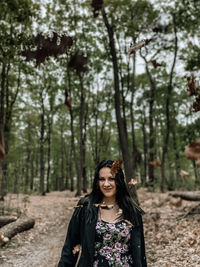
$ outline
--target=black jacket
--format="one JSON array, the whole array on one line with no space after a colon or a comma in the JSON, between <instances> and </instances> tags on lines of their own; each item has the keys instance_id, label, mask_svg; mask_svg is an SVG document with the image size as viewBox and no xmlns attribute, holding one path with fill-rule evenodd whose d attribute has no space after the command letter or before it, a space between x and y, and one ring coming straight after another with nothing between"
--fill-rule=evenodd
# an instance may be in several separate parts
<instances>
[{"instance_id":1,"label":"black jacket","mask_svg":"<svg viewBox=\"0 0 200 267\"><path fill-rule=\"evenodd\" d=\"M95 248L95 229L97 220L94 220L90 223L86 223L86 218L88 217L88 213L87 206L84 206L80 208L76 208L69 223L67 235L62 251L61 258L58 264L58 267L74 267L77 261L78 253L73 256L72 250L77 244L81 244L82 248L82 251L78 265L78 267L93 267L94 256ZM139 219L140 225L136 227L132 227L131 234L131 244L132 244L131 248L133 260L134 263L133 267L147 267L146 259L145 254L145 249L142 218L139 214ZM98 211L98 207L94 206L93 208L97 218ZM81 201L77 204L80 205Z\"/></svg>"}]
</instances>

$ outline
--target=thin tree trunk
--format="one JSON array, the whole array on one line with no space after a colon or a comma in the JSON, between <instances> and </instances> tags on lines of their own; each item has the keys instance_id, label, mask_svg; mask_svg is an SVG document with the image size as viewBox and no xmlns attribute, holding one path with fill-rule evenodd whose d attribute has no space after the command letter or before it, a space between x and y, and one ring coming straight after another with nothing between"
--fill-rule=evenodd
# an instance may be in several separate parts
<instances>
[{"instance_id":1,"label":"thin tree trunk","mask_svg":"<svg viewBox=\"0 0 200 267\"><path fill-rule=\"evenodd\" d=\"M16 194L18 193L18 187L19 173L19 167L15 167L14 176L14 180L13 193Z\"/></svg>"},{"instance_id":2,"label":"thin tree trunk","mask_svg":"<svg viewBox=\"0 0 200 267\"><path fill-rule=\"evenodd\" d=\"M135 78L136 62L136 58L134 53L133 58L133 72L132 76L131 93L130 111L131 121L131 129L132 141L132 145L133 163L133 177L137 176L136 175L137 165L138 164L141 162L141 155L139 151L136 143L135 130L135 125L134 108L134 102L135 84ZM129 82L128 83L129 85Z\"/></svg>"},{"instance_id":3,"label":"thin tree trunk","mask_svg":"<svg viewBox=\"0 0 200 267\"><path fill-rule=\"evenodd\" d=\"M50 186L49 182L51 167L50 161L51 153L51 134L53 119L53 115L51 114L48 114L47 117L48 128L47 137L47 173L46 182L47 180L46 191L47 193L50 192ZM52 106L51 108L51 112L52 114Z\"/></svg>"},{"instance_id":4,"label":"thin tree trunk","mask_svg":"<svg viewBox=\"0 0 200 267\"><path fill-rule=\"evenodd\" d=\"M115 46L114 36L113 25L110 25L106 14L104 10L102 10L103 19L108 33L109 41L110 52L112 60L113 65L114 83L114 88L115 92L114 96L115 104L115 109L117 122L119 138L124 163L126 178L127 182L128 181L133 177L133 167L131 163L131 161L129 149L128 138L124 124L121 114L120 106L121 106L120 94L119 81L119 71L117 57ZM134 186L130 187L132 197L137 201L138 201L137 197L137 193Z\"/></svg>"},{"instance_id":5,"label":"thin tree trunk","mask_svg":"<svg viewBox=\"0 0 200 267\"><path fill-rule=\"evenodd\" d=\"M174 33L175 37L174 40L175 44L174 57L171 69L168 87L167 88L167 97L165 109L166 109L166 127L164 140L163 147L162 159L161 172L161 182L160 189L161 187L161 192L164 192L165 178L165 161L166 155L168 148L169 137L170 131L171 122L170 115L170 103L172 92L173 86L172 88L172 83L176 61L178 48L178 42L176 26L175 15L173 15L173 19Z\"/></svg>"},{"instance_id":6,"label":"thin tree trunk","mask_svg":"<svg viewBox=\"0 0 200 267\"><path fill-rule=\"evenodd\" d=\"M150 72L148 67L148 63L145 57L143 56L142 56L146 64L146 72L149 80L150 86L150 91L149 110L149 158L148 171L149 181L148 185L151 187L154 187L154 179L155 181L154 172L154 166L149 163L152 161L154 161L155 149L155 142L154 123L154 102L156 86L155 82Z\"/></svg>"},{"instance_id":7,"label":"thin tree trunk","mask_svg":"<svg viewBox=\"0 0 200 267\"><path fill-rule=\"evenodd\" d=\"M70 183L70 191L73 192L74 190L74 186L73 171L73 162L72 158L73 160L73 154L72 143L72 139L71 137L71 141L70 154L69 169Z\"/></svg>"},{"instance_id":8,"label":"thin tree trunk","mask_svg":"<svg viewBox=\"0 0 200 267\"><path fill-rule=\"evenodd\" d=\"M79 133L80 139L79 141L80 149L79 153L80 157L80 175L78 180L77 181L77 195L80 195L83 188L83 168L85 164L84 159L84 140L83 135L84 125L83 127L85 109L85 100L83 82L83 78L80 73L79 77L81 90L80 101L80 107L79 124Z\"/></svg>"},{"instance_id":9,"label":"thin tree trunk","mask_svg":"<svg viewBox=\"0 0 200 267\"><path fill-rule=\"evenodd\" d=\"M144 161L144 172L142 180L143 185L147 184L146 183L147 171L147 142L146 127L146 122L145 109L143 112L142 130L143 136L143 145Z\"/></svg>"},{"instance_id":10,"label":"thin tree trunk","mask_svg":"<svg viewBox=\"0 0 200 267\"><path fill-rule=\"evenodd\" d=\"M4 63L2 65L1 78L1 82L0 105L0 130L1 128L4 132L4 107L5 91L5 87L6 71L6 67ZM3 162L0 162L0 169L1 167L0 174L1 181L0 186L0 200L4 200L4 197L6 193L5 183L5 179L3 171Z\"/></svg>"},{"instance_id":11,"label":"thin tree trunk","mask_svg":"<svg viewBox=\"0 0 200 267\"><path fill-rule=\"evenodd\" d=\"M7 69L5 64L3 63L2 67L1 78L1 82L0 103L0 128L1 126L4 132L5 142L5 154L7 155L9 150L8 143L11 126L12 115L13 107L17 97L19 91L20 85L20 77L21 73L20 64L19 67L17 83L17 87L16 90L14 94L9 94L9 89L8 76L10 69L10 63L8 63L7 67ZM6 188L7 176L8 163L5 159L4 162L1 162L0 167L2 171L1 174L0 195L0 199L3 200L7 190ZM6 56L4 52L3 51L3 56ZM6 110L5 108L6 105Z\"/></svg>"},{"instance_id":12,"label":"thin tree trunk","mask_svg":"<svg viewBox=\"0 0 200 267\"><path fill-rule=\"evenodd\" d=\"M73 126L74 121L73 116L73 112L71 108L70 109L70 121L71 137L71 142L73 155L75 166L76 171L77 175L77 180L80 181L81 181L81 176L80 167L78 163L78 159L76 153L74 138L74 124ZM81 195L81 186L78 182L77 187L78 185L77 190L77 191L76 195L79 196Z\"/></svg>"},{"instance_id":13,"label":"thin tree trunk","mask_svg":"<svg viewBox=\"0 0 200 267\"><path fill-rule=\"evenodd\" d=\"M193 167L194 171L195 179L195 184L196 186L200 185L200 181L198 176L197 167L195 160L192 160Z\"/></svg>"},{"instance_id":14,"label":"thin tree trunk","mask_svg":"<svg viewBox=\"0 0 200 267\"><path fill-rule=\"evenodd\" d=\"M64 160L65 162L64 148L65 144L64 143L63 130L63 126L65 125L62 125L61 128L61 176L59 189L60 191L64 190L64 180L65 176L64 169Z\"/></svg>"},{"instance_id":15,"label":"thin tree trunk","mask_svg":"<svg viewBox=\"0 0 200 267\"><path fill-rule=\"evenodd\" d=\"M34 181L34 159L32 155L31 162L31 173L30 186L30 190L33 191Z\"/></svg>"},{"instance_id":16,"label":"thin tree trunk","mask_svg":"<svg viewBox=\"0 0 200 267\"><path fill-rule=\"evenodd\" d=\"M173 143L173 144L175 155L175 160L176 176L176 187L178 187L178 189L181 184L181 180L180 171L181 169L180 164L180 160L179 153L177 147L177 142L175 130L173 125L172 131Z\"/></svg>"},{"instance_id":17,"label":"thin tree trunk","mask_svg":"<svg viewBox=\"0 0 200 267\"><path fill-rule=\"evenodd\" d=\"M40 133L40 193L41 195L45 195L44 184L45 167L44 164L44 133L45 129L44 116L45 111L44 108L43 89L41 89L40 95L41 107L40 122L41 120Z\"/></svg>"},{"instance_id":18,"label":"thin tree trunk","mask_svg":"<svg viewBox=\"0 0 200 267\"><path fill-rule=\"evenodd\" d=\"M87 126L88 110L88 105L85 109L84 124L83 142L83 167L82 171L83 183L83 192L86 193L87 193L88 181L87 177L86 162L86 140Z\"/></svg>"},{"instance_id":19,"label":"thin tree trunk","mask_svg":"<svg viewBox=\"0 0 200 267\"><path fill-rule=\"evenodd\" d=\"M81 181L81 176L80 167L78 163L78 158L76 152L75 143L74 128L74 124L73 111L71 106L69 107L70 117L70 121L71 139L71 147L73 155L74 162L77 176L77 180L80 181ZM71 92L71 79L69 70L67 68L68 80L68 84L69 92ZM81 195L81 184L77 184L77 186L78 186L76 195L78 196ZM73 179L72 175L71 178L72 179ZM72 188L72 183L71 186ZM69 93L68 95L70 95ZM71 167L72 169L72 166Z\"/></svg>"},{"instance_id":20,"label":"thin tree trunk","mask_svg":"<svg viewBox=\"0 0 200 267\"><path fill-rule=\"evenodd\" d=\"M28 190L29 183L29 179L30 165L31 152L30 149L29 144L27 144L27 147L26 154L27 152L26 161L25 165L26 163L25 170L25 180L24 189L24 193L27 194Z\"/></svg>"},{"instance_id":21,"label":"thin tree trunk","mask_svg":"<svg viewBox=\"0 0 200 267\"><path fill-rule=\"evenodd\" d=\"M28 122L27 132L28 138L26 146L26 155L25 172L25 177L24 192L27 193L29 184L29 177L30 167L31 151L30 146L31 142L30 127L31 129L30 122Z\"/></svg>"}]
</instances>

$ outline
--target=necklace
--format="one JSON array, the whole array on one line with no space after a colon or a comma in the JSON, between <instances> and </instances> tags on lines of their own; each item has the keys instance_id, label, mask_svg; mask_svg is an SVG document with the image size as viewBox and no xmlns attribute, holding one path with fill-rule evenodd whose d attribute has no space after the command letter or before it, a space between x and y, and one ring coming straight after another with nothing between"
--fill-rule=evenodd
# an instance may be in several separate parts
<instances>
[{"instance_id":1,"label":"necklace","mask_svg":"<svg viewBox=\"0 0 200 267\"><path fill-rule=\"evenodd\" d=\"M99 205L99 214L100 218L106 220L104 221L114 222L120 220L122 217L123 213L122 209L119 208L116 202L112 204L109 205L109 204L106 205L104 201L103 203Z\"/></svg>"},{"instance_id":2,"label":"necklace","mask_svg":"<svg viewBox=\"0 0 200 267\"><path fill-rule=\"evenodd\" d=\"M111 204L106 204L106 203L104 200L101 205L100 203L100 207L103 208L108 209L112 209L118 204L115 202Z\"/></svg>"}]
</instances>

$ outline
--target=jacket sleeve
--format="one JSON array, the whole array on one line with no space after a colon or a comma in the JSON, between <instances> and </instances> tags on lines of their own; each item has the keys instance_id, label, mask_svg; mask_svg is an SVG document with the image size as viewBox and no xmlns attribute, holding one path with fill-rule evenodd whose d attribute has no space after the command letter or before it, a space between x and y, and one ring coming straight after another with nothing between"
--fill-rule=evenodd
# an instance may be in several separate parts
<instances>
[{"instance_id":1,"label":"jacket sleeve","mask_svg":"<svg viewBox=\"0 0 200 267\"><path fill-rule=\"evenodd\" d=\"M132 228L132 234L131 232L132 238L132 253L134 265L136 267L147 267L146 257L145 252L145 245L144 238L143 225L142 218L141 214L138 214L139 224L139 225Z\"/></svg>"},{"instance_id":2,"label":"jacket sleeve","mask_svg":"<svg viewBox=\"0 0 200 267\"><path fill-rule=\"evenodd\" d=\"M146 255L145 251L145 247L144 234L143 225L142 216L140 216L140 221L141 237L141 251L142 263L142 267L147 267Z\"/></svg>"},{"instance_id":3,"label":"jacket sleeve","mask_svg":"<svg viewBox=\"0 0 200 267\"><path fill-rule=\"evenodd\" d=\"M74 255L72 251L73 251L73 249L76 245L80 244L80 236L81 218L82 208L76 208L73 214L69 224L66 238L62 251L60 260L58 264L58 267L74 267L76 263L78 257L78 253L77 253ZM80 202L81 201L79 201L78 206Z\"/></svg>"}]
</instances>

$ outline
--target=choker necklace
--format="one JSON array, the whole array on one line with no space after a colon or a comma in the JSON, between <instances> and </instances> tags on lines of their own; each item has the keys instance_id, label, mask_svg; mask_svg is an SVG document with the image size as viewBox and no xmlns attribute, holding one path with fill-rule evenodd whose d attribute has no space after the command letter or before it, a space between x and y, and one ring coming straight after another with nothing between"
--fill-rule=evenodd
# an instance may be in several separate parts
<instances>
[{"instance_id":1,"label":"choker necklace","mask_svg":"<svg viewBox=\"0 0 200 267\"><path fill-rule=\"evenodd\" d=\"M104 200L100 205L101 208L108 209L112 209L118 204L116 202L112 204L106 204L106 203Z\"/></svg>"}]
</instances>

